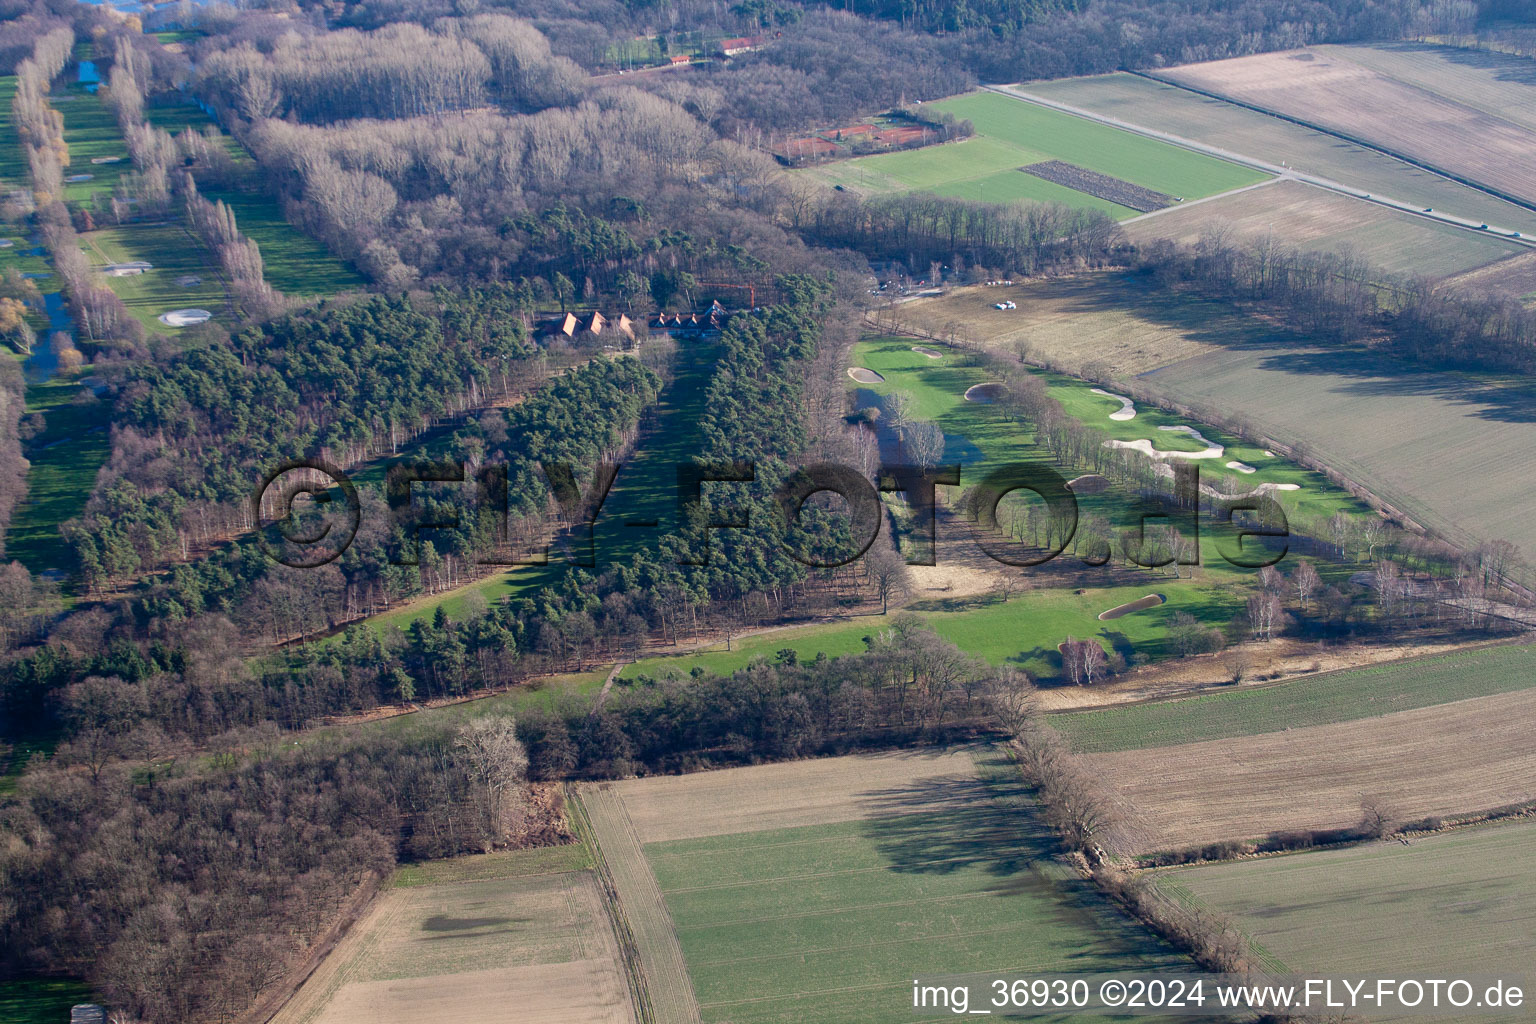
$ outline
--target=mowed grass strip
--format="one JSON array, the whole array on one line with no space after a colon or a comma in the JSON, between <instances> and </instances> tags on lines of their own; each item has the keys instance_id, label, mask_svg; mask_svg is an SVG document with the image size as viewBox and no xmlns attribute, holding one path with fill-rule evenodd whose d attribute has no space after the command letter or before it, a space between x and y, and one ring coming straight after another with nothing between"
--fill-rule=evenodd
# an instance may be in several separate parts
<instances>
[{"instance_id":1,"label":"mowed grass strip","mask_svg":"<svg viewBox=\"0 0 1536 1024\"><path fill-rule=\"evenodd\" d=\"M1408 847L1395 842L1159 872L1156 884L1171 896L1230 915L1264 951L1291 970L1378 974L1389 970L1397 976L1454 977L1458 973L1528 972L1536 954L1536 888L1529 884L1536 871L1536 821L1527 819L1417 838ZM1477 1020L1530 1020L1529 1016L1477 1016Z\"/></svg>"},{"instance_id":2,"label":"mowed grass strip","mask_svg":"<svg viewBox=\"0 0 1536 1024\"><path fill-rule=\"evenodd\" d=\"M58 529L61 523L82 513L94 484L96 474L110 451L108 428L110 409L106 403L90 397L77 404L81 388L71 380L57 378L28 387L26 412L43 414L46 430L24 446L29 465L26 497L16 509L6 535L5 557L21 561L31 572L40 573L50 569L67 570L72 566L72 556Z\"/></svg>"},{"instance_id":3,"label":"mowed grass strip","mask_svg":"<svg viewBox=\"0 0 1536 1024\"><path fill-rule=\"evenodd\" d=\"M17 78L13 75L0 76L0 185L7 189L27 187L29 180L29 167L22 150L12 113L12 106L17 88Z\"/></svg>"},{"instance_id":4,"label":"mowed grass strip","mask_svg":"<svg viewBox=\"0 0 1536 1024\"><path fill-rule=\"evenodd\" d=\"M69 86L65 92L51 98L52 105L63 115L64 138L69 150L69 166L63 170L65 178L64 199L74 201L88 201L97 194L109 194L115 189L121 176L133 170L125 142L115 118L97 93L88 92L77 83ZM92 175L88 181L68 182L68 178L76 175ZM115 162L96 164L91 161L97 158L118 158Z\"/></svg>"},{"instance_id":5,"label":"mowed grass strip","mask_svg":"<svg viewBox=\"0 0 1536 1024\"><path fill-rule=\"evenodd\" d=\"M1001 754L979 754L985 781L955 793L952 801L929 812L646 845L645 849L676 926L705 1022L877 1022L911 1020L911 978L979 971L1152 970L1177 966L1181 960L1101 902L1084 883L1051 859L1052 842L1031 816L1021 785Z\"/></svg>"},{"instance_id":6,"label":"mowed grass strip","mask_svg":"<svg viewBox=\"0 0 1536 1024\"><path fill-rule=\"evenodd\" d=\"M366 283L358 273L330 253L317 241L301 233L286 220L275 201L263 195L242 192L208 191L202 194L211 201L222 200L235 214L240 233L256 242L262 255L265 279L270 286L287 296L327 296L364 287Z\"/></svg>"},{"instance_id":7,"label":"mowed grass strip","mask_svg":"<svg viewBox=\"0 0 1536 1024\"><path fill-rule=\"evenodd\" d=\"M126 225L101 229L80 236L84 250L97 268L110 264L145 260L153 268L136 275L101 278L126 305L131 314L153 332L172 335L180 329L158 322L160 314L179 308L202 308L218 316L226 306L225 288L210 253L179 223L165 222Z\"/></svg>"},{"instance_id":8,"label":"mowed grass strip","mask_svg":"<svg viewBox=\"0 0 1536 1024\"><path fill-rule=\"evenodd\" d=\"M1536 646L1510 645L1310 676L1286 683L1222 691L1188 699L1064 714L1052 717L1051 724L1082 752L1110 752L1169 746L1311 726L1346 722L1457 701L1523 690L1536 686Z\"/></svg>"}]
</instances>

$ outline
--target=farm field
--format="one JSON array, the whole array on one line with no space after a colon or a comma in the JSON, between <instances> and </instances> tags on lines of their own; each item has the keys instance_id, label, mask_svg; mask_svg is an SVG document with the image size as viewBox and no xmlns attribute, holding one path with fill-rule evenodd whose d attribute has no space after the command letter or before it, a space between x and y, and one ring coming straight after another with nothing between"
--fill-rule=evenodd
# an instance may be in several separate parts
<instances>
[{"instance_id":1,"label":"farm field","mask_svg":"<svg viewBox=\"0 0 1536 1024\"><path fill-rule=\"evenodd\" d=\"M1273 969L1375 974L1389 967L1399 977L1445 977L1527 970L1536 952L1536 889L1529 884L1536 862L1536 821L1499 823L1417 838L1408 846L1390 842L1156 873L1157 887L1170 897L1232 916ZM1477 1020L1529 1020L1529 1016L1479 1016Z\"/></svg>"},{"instance_id":2,"label":"farm field","mask_svg":"<svg viewBox=\"0 0 1536 1024\"><path fill-rule=\"evenodd\" d=\"M1430 208L1532 234L1536 232L1535 213L1391 157L1308 128L1167 84L1125 73L1027 83L1019 87L1024 92L1268 162L1278 164Z\"/></svg>"},{"instance_id":3,"label":"farm field","mask_svg":"<svg viewBox=\"0 0 1536 1024\"><path fill-rule=\"evenodd\" d=\"M1536 202L1536 172L1527 158L1536 146L1536 129L1386 76L1349 59L1343 50L1307 50L1265 54L1182 66L1158 72L1160 78L1336 131L1530 202Z\"/></svg>"},{"instance_id":4,"label":"farm field","mask_svg":"<svg viewBox=\"0 0 1536 1024\"><path fill-rule=\"evenodd\" d=\"M909 151L833 162L806 172L828 183L868 192L921 190L996 203L1024 199L1061 202L1078 207L1100 209L1120 220L1138 215L1138 211L1019 171L1019 167L1057 159L1183 199L1206 196L1262 181L1263 173L1022 101L982 91L936 103L936 107L973 121L977 134L964 141Z\"/></svg>"},{"instance_id":5,"label":"farm field","mask_svg":"<svg viewBox=\"0 0 1536 1024\"><path fill-rule=\"evenodd\" d=\"M1152 290L1128 276L1100 274L1000 289L958 289L941 298L904 304L895 311L903 324L946 334L953 331L973 342L1009 352L1022 342L1054 364L1078 368L1090 362L1143 390L1213 414L1242 415L1260 432L1284 444L1307 446L1317 457L1428 526L1460 540L1506 539L1536 553L1536 522L1526 512L1529 453L1536 449L1536 410L1526 385L1518 379L1418 370L1374 354L1306 344L1217 303ZM990 302L1005 295L1017 301L1018 310L998 312Z\"/></svg>"},{"instance_id":6,"label":"farm field","mask_svg":"<svg viewBox=\"0 0 1536 1024\"><path fill-rule=\"evenodd\" d=\"M16 507L6 535L5 557L21 561L33 574L63 569L71 564L70 550L58 532L59 524L81 514L94 484L97 471L106 460L110 446L107 427L109 407L99 399L76 405L73 398L82 391L72 380L56 378L27 388L27 413L43 413L46 431L24 446L29 463L26 498Z\"/></svg>"},{"instance_id":7,"label":"farm field","mask_svg":"<svg viewBox=\"0 0 1536 1024\"><path fill-rule=\"evenodd\" d=\"M225 308L226 298L223 283L205 248L178 223L160 222L105 228L79 236L86 252L95 267L130 261L147 261L154 266L139 275L103 278L136 318L153 333L174 334L177 329L159 322L158 317L169 310L188 307L207 309L217 316Z\"/></svg>"},{"instance_id":8,"label":"farm field","mask_svg":"<svg viewBox=\"0 0 1536 1024\"><path fill-rule=\"evenodd\" d=\"M1452 817L1536 799L1536 751L1529 740L1536 723L1536 691L1526 689L1334 724L1292 727L1282 717L1273 722L1271 732L1153 749L1086 755L1090 766L1131 810L1120 844L1127 852L1145 853L1228 840L1256 839L1277 831L1347 827L1359 822L1365 801L1376 800L1396 820L1417 820L1429 816Z\"/></svg>"},{"instance_id":9,"label":"farm field","mask_svg":"<svg viewBox=\"0 0 1536 1024\"><path fill-rule=\"evenodd\" d=\"M1374 267L1394 274L1445 277L1486 267L1488 281L1495 285L1500 277L1499 262L1530 252L1517 242L1449 226L1295 181L1277 181L1264 187L1140 218L1124 226L1128 237L1137 244L1163 238L1191 245L1212 228L1225 228L1230 241L1241 244L1261 243L1269 236L1278 247L1321 252L1352 251Z\"/></svg>"},{"instance_id":10,"label":"farm field","mask_svg":"<svg viewBox=\"0 0 1536 1024\"><path fill-rule=\"evenodd\" d=\"M1187 699L1052 716L1049 723L1080 752L1093 753L1164 747L1252 735L1271 731L1345 722L1536 687L1536 646L1502 645L1495 647L1316 675L1279 684L1236 687Z\"/></svg>"},{"instance_id":11,"label":"farm field","mask_svg":"<svg viewBox=\"0 0 1536 1024\"><path fill-rule=\"evenodd\" d=\"M627 1024L634 1020L629 992L596 878L579 853L534 850L483 857L423 866L414 873L401 873L274 1019L275 1024L361 1024L386 1018L395 1024L466 1024L487 1019L488 1007L517 1007L517 1019L532 1024L560 1024L575 1019L602 1024Z\"/></svg>"},{"instance_id":12,"label":"farm field","mask_svg":"<svg viewBox=\"0 0 1536 1024\"><path fill-rule=\"evenodd\" d=\"M1054 844L1034 822L1013 767L990 747L969 752L917 752L840 758L617 783L607 790L620 804L605 825L627 828L626 856L641 858L647 883L660 893L697 1001L698 1018L706 1022L882 1022L914 1019L910 1006L912 976L988 970L1154 970L1179 966L1180 959L1114 911L1049 854ZM686 838L667 838L667 822L686 821ZM614 857L602 827L598 828L606 857Z\"/></svg>"},{"instance_id":13,"label":"farm field","mask_svg":"<svg viewBox=\"0 0 1536 1024\"><path fill-rule=\"evenodd\" d=\"M1536 75L1532 72L1529 59L1482 49L1450 47L1416 42L1391 42L1366 45L1324 45L1316 48L1320 53L1344 59L1382 75L1484 111L1536 130Z\"/></svg>"},{"instance_id":14,"label":"farm field","mask_svg":"<svg viewBox=\"0 0 1536 1024\"><path fill-rule=\"evenodd\" d=\"M1458 275L1451 280L1453 284L1470 290L1495 292L1519 298L1528 304L1536 300L1536 253L1529 253L1512 257L1487 266Z\"/></svg>"},{"instance_id":15,"label":"farm field","mask_svg":"<svg viewBox=\"0 0 1536 1024\"><path fill-rule=\"evenodd\" d=\"M1294 343L1262 345L1236 340L1229 349L1194 357L1138 376L1137 384L1190 405L1242 412L1260 431L1284 444L1308 446L1322 461L1365 486L1426 525L1462 541L1508 539L1528 552L1536 552L1536 522L1528 513L1531 451L1536 451L1536 424L1529 387L1521 380L1417 370L1376 355Z\"/></svg>"}]
</instances>

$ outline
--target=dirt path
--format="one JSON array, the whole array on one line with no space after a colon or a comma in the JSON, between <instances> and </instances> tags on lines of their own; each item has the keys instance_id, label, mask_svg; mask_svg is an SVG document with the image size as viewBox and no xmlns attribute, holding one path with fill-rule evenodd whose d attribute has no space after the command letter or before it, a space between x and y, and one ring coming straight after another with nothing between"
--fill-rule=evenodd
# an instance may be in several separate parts
<instances>
[{"instance_id":1,"label":"dirt path","mask_svg":"<svg viewBox=\"0 0 1536 1024\"><path fill-rule=\"evenodd\" d=\"M640 838L616 789L611 784L601 783L582 788L580 798L618 901L619 911L631 931L649 1005L651 1024L701 1024L700 1011L672 921L659 888L641 848Z\"/></svg>"},{"instance_id":2,"label":"dirt path","mask_svg":"<svg viewBox=\"0 0 1536 1024\"><path fill-rule=\"evenodd\" d=\"M1370 192L1335 180L1300 172L1246 155L1034 95L1010 86L982 85L983 89L1021 101L1031 103L1269 173L1279 178L1290 179L1434 222L1531 247L1536 246L1536 241L1521 237L1513 230L1436 211L1426 211L1422 206ZM1176 83L1145 75L1165 85L1187 88ZM1180 209L1189 204L1183 203L1166 209ZM1382 150L1375 150L1398 159L1395 155Z\"/></svg>"}]
</instances>

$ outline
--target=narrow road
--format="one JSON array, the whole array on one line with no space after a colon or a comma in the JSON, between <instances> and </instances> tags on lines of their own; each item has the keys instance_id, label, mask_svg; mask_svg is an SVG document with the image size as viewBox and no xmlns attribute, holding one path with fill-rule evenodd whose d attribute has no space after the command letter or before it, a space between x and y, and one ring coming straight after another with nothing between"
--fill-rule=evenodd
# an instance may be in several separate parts
<instances>
[{"instance_id":1,"label":"narrow road","mask_svg":"<svg viewBox=\"0 0 1536 1024\"><path fill-rule=\"evenodd\" d=\"M1431 211L1412 203L1370 192L1324 177L1303 173L1284 165L1277 165L1242 154L1031 94L1012 86L982 85L983 89L1017 100L1034 104L1265 172L1282 179L1292 180L1368 202L1437 223L1517 243L1529 248L1536 248L1536 240L1525 238L1514 230L1463 218L1436 210ZM1167 209L1180 209L1191 203L1183 203Z\"/></svg>"}]
</instances>

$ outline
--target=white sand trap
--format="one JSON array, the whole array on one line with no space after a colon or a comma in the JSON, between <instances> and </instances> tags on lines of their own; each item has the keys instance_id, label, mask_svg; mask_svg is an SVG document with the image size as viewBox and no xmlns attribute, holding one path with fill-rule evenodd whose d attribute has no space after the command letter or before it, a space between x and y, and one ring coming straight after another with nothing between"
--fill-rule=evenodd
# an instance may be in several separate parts
<instances>
[{"instance_id":1,"label":"white sand trap","mask_svg":"<svg viewBox=\"0 0 1536 1024\"><path fill-rule=\"evenodd\" d=\"M1269 450L1264 450L1263 453L1266 457L1275 458L1275 453Z\"/></svg>"},{"instance_id":2,"label":"white sand trap","mask_svg":"<svg viewBox=\"0 0 1536 1024\"><path fill-rule=\"evenodd\" d=\"M107 276L120 277L139 275L152 268L152 264L146 261L129 261L120 263L109 264L103 267L103 271Z\"/></svg>"},{"instance_id":3,"label":"white sand trap","mask_svg":"<svg viewBox=\"0 0 1536 1024\"><path fill-rule=\"evenodd\" d=\"M932 359L943 358L943 353L933 349L922 346L912 346L912 351L916 352Z\"/></svg>"},{"instance_id":4,"label":"white sand trap","mask_svg":"<svg viewBox=\"0 0 1536 1024\"><path fill-rule=\"evenodd\" d=\"M1108 478L1098 474L1085 474L1067 482L1066 486L1076 494L1083 495L1089 495L1102 493L1108 489L1110 485Z\"/></svg>"},{"instance_id":5,"label":"white sand trap","mask_svg":"<svg viewBox=\"0 0 1536 1024\"><path fill-rule=\"evenodd\" d=\"M1212 498L1230 500L1259 496L1275 491L1292 491L1301 490L1300 485L1289 483L1271 483L1267 482L1258 485L1250 491L1233 494L1228 494L1220 491L1208 484L1200 484L1200 492ZM1161 477L1174 477L1174 468L1165 463L1158 463L1153 469Z\"/></svg>"},{"instance_id":6,"label":"white sand trap","mask_svg":"<svg viewBox=\"0 0 1536 1024\"><path fill-rule=\"evenodd\" d=\"M964 400L982 403L991 403L1001 392L1002 384L998 382L986 382L969 387L964 394Z\"/></svg>"},{"instance_id":7,"label":"white sand trap","mask_svg":"<svg viewBox=\"0 0 1536 1024\"><path fill-rule=\"evenodd\" d=\"M1230 461L1225 464L1227 468L1232 469L1247 474L1251 474L1257 471L1256 468L1239 461Z\"/></svg>"},{"instance_id":8,"label":"white sand trap","mask_svg":"<svg viewBox=\"0 0 1536 1024\"><path fill-rule=\"evenodd\" d=\"M194 287L201 284L201 277L194 275L185 275L177 278L175 283L179 286L185 288Z\"/></svg>"},{"instance_id":9,"label":"white sand trap","mask_svg":"<svg viewBox=\"0 0 1536 1024\"><path fill-rule=\"evenodd\" d=\"M170 326L180 327L202 323L211 319L212 313L203 309L188 308L170 311L162 314L158 317L159 321Z\"/></svg>"},{"instance_id":10,"label":"white sand trap","mask_svg":"<svg viewBox=\"0 0 1536 1024\"><path fill-rule=\"evenodd\" d=\"M870 369L859 367L854 367L847 370L847 374L858 383L869 384L883 383L885 379L882 375Z\"/></svg>"},{"instance_id":11,"label":"white sand trap","mask_svg":"<svg viewBox=\"0 0 1536 1024\"><path fill-rule=\"evenodd\" d=\"M11 248L14 244L13 240L9 239L0 239L0 248Z\"/></svg>"},{"instance_id":12,"label":"white sand trap","mask_svg":"<svg viewBox=\"0 0 1536 1024\"><path fill-rule=\"evenodd\" d=\"M67 176L64 180L69 183L78 183L93 180L94 175L85 173Z\"/></svg>"},{"instance_id":13,"label":"white sand trap","mask_svg":"<svg viewBox=\"0 0 1536 1024\"><path fill-rule=\"evenodd\" d=\"M1100 613L1097 618L1102 621L1112 620L1127 614L1163 604L1166 600L1165 594L1155 593L1133 601L1125 603Z\"/></svg>"},{"instance_id":14,"label":"white sand trap","mask_svg":"<svg viewBox=\"0 0 1536 1024\"><path fill-rule=\"evenodd\" d=\"M1139 439L1134 441L1109 440L1103 443L1105 447L1137 450L1153 459L1162 460L1177 459L1194 460L1218 458L1224 456L1224 447L1217 445L1212 445L1204 450L1195 452L1179 451L1167 451L1155 448L1149 439Z\"/></svg>"},{"instance_id":15,"label":"white sand trap","mask_svg":"<svg viewBox=\"0 0 1536 1024\"><path fill-rule=\"evenodd\" d=\"M1134 419L1136 415L1134 402L1130 399L1096 387L1091 389L1091 393L1114 399L1122 403L1122 409L1109 414L1109 420L1124 421Z\"/></svg>"},{"instance_id":16,"label":"white sand trap","mask_svg":"<svg viewBox=\"0 0 1536 1024\"><path fill-rule=\"evenodd\" d=\"M95 165L112 164L120 162L124 158L120 156L107 156L92 158L90 162Z\"/></svg>"}]
</instances>

